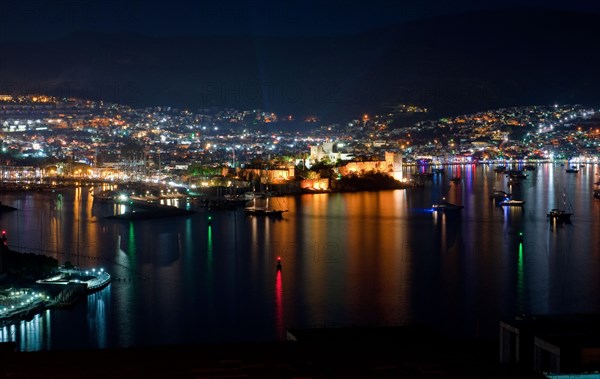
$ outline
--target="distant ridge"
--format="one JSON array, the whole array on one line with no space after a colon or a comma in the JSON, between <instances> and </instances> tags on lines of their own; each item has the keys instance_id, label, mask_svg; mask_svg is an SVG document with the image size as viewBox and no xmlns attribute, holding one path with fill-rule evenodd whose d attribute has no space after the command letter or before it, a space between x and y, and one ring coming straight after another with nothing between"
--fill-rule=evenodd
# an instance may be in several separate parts
<instances>
[{"instance_id":1,"label":"distant ridge","mask_svg":"<svg viewBox=\"0 0 600 379\"><path fill-rule=\"evenodd\" d=\"M50 94L98 99L137 106L168 105L197 109L211 107L259 108L284 114L317 115L326 120L339 121L398 103L416 103L430 108L434 117L509 106L560 103L600 104L600 54L597 48L600 38L596 25L597 15L531 9L481 12L411 22L348 36L310 37L257 37L239 36L175 37L153 37L136 34L114 35L90 32L72 33L60 39L41 43L0 43L0 93L44 92Z\"/></svg>"}]
</instances>

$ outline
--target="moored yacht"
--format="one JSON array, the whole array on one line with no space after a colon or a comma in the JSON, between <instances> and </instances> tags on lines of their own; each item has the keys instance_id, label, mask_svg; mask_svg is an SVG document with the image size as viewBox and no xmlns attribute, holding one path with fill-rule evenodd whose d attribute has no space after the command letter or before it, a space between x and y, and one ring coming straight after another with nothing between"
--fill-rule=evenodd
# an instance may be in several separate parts
<instances>
[{"instance_id":1,"label":"moored yacht","mask_svg":"<svg viewBox=\"0 0 600 379\"><path fill-rule=\"evenodd\" d=\"M551 210L550 210L546 217L559 221L570 221L570 217L572 216L572 213L566 211L561 209L556 208Z\"/></svg>"},{"instance_id":2,"label":"moored yacht","mask_svg":"<svg viewBox=\"0 0 600 379\"><path fill-rule=\"evenodd\" d=\"M490 195L490 199L502 200L510 198L511 194L512 193L508 193L502 190L494 190L492 194Z\"/></svg>"},{"instance_id":3,"label":"moored yacht","mask_svg":"<svg viewBox=\"0 0 600 379\"><path fill-rule=\"evenodd\" d=\"M563 190L562 199L557 203L559 203L558 207L552 209L548 212L547 217L557 221L570 221L570 218L573 214L573 209L569 199Z\"/></svg>"},{"instance_id":4,"label":"moored yacht","mask_svg":"<svg viewBox=\"0 0 600 379\"><path fill-rule=\"evenodd\" d=\"M464 206L450 203L445 200L445 198L440 201L440 202L432 204L432 210L435 211L450 211L459 210L464 208Z\"/></svg>"},{"instance_id":5,"label":"moored yacht","mask_svg":"<svg viewBox=\"0 0 600 379\"><path fill-rule=\"evenodd\" d=\"M287 211L287 210L271 208L270 203L270 196L265 196L264 198L260 198L256 197L251 201L249 201L244 209L244 213L247 215L262 216L270 216L281 217L283 213Z\"/></svg>"},{"instance_id":6,"label":"moored yacht","mask_svg":"<svg viewBox=\"0 0 600 379\"><path fill-rule=\"evenodd\" d=\"M501 202L500 201L500 205L505 206L521 206L526 202L522 200L520 200L508 199Z\"/></svg>"}]
</instances>

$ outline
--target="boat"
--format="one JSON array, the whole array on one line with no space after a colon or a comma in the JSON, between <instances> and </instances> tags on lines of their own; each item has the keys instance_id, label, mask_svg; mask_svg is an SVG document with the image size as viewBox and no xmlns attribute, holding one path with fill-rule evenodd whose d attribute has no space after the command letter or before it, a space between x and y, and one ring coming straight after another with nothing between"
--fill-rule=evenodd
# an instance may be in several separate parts
<instances>
[{"instance_id":1,"label":"boat","mask_svg":"<svg viewBox=\"0 0 600 379\"><path fill-rule=\"evenodd\" d=\"M275 209L270 206L270 196L265 196L264 198L260 198L256 197L252 200L247 203L244 209L244 213L247 215L260 216L269 216L280 217L288 210L279 209Z\"/></svg>"},{"instance_id":2,"label":"boat","mask_svg":"<svg viewBox=\"0 0 600 379\"><path fill-rule=\"evenodd\" d=\"M266 197L264 196L266 196L264 192L248 191L250 192L246 192L243 194L243 198L246 200L253 200L258 198L261 199Z\"/></svg>"},{"instance_id":3,"label":"boat","mask_svg":"<svg viewBox=\"0 0 600 379\"><path fill-rule=\"evenodd\" d=\"M501 202L500 203L501 206L522 206L525 202L526 201L520 200L508 199Z\"/></svg>"},{"instance_id":4,"label":"boat","mask_svg":"<svg viewBox=\"0 0 600 379\"><path fill-rule=\"evenodd\" d=\"M443 200L439 202L432 205L432 210L435 211L451 211L460 210L464 208L464 206L460 205L453 204L448 202L444 198Z\"/></svg>"},{"instance_id":5,"label":"boat","mask_svg":"<svg viewBox=\"0 0 600 379\"><path fill-rule=\"evenodd\" d=\"M551 218L552 219L559 221L570 221L570 217L572 216L572 213L567 212L563 210L557 208L550 210L550 211L547 216Z\"/></svg>"},{"instance_id":6,"label":"boat","mask_svg":"<svg viewBox=\"0 0 600 379\"><path fill-rule=\"evenodd\" d=\"M536 165L530 164L528 164L524 166L524 169L528 171L534 171L536 169Z\"/></svg>"},{"instance_id":7,"label":"boat","mask_svg":"<svg viewBox=\"0 0 600 379\"><path fill-rule=\"evenodd\" d=\"M499 165L494 168L494 170L495 172L500 173L504 172L506 170L506 166L503 165Z\"/></svg>"},{"instance_id":8,"label":"boat","mask_svg":"<svg viewBox=\"0 0 600 379\"><path fill-rule=\"evenodd\" d=\"M109 190L104 190L106 191L102 191L95 193L92 194L93 200L96 202L110 203L118 201L119 195L117 191Z\"/></svg>"},{"instance_id":9,"label":"boat","mask_svg":"<svg viewBox=\"0 0 600 379\"><path fill-rule=\"evenodd\" d=\"M569 173L578 173L579 171L579 169L575 166L571 166L571 167L566 169L566 172Z\"/></svg>"},{"instance_id":10,"label":"boat","mask_svg":"<svg viewBox=\"0 0 600 379\"><path fill-rule=\"evenodd\" d=\"M458 183L459 182L462 180L461 177L454 177L450 179L450 181Z\"/></svg>"},{"instance_id":11,"label":"boat","mask_svg":"<svg viewBox=\"0 0 600 379\"><path fill-rule=\"evenodd\" d=\"M414 175L414 176L419 177L428 178L432 178L434 175L434 173L432 172L416 172Z\"/></svg>"},{"instance_id":12,"label":"boat","mask_svg":"<svg viewBox=\"0 0 600 379\"><path fill-rule=\"evenodd\" d=\"M490 199L503 200L509 198L510 198L511 194L501 190L494 190L492 194L490 195Z\"/></svg>"},{"instance_id":13,"label":"boat","mask_svg":"<svg viewBox=\"0 0 600 379\"><path fill-rule=\"evenodd\" d=\"M600 189L595 189L593 195L594 198L599 199L600 199Z\"/></svg>"},{"instance_id":14,"label":"boat","mask_svg":"<svg viewBox=\"0 0 600 379\"><path fill-rule=\"evenodd\" d=\"M260 207L246 207L243 212L247 215L262 216L270 216L281 217L286 210L279 210L267 209Z\"/></svg>"},{"instance_id":15,"label":"boat","mask_svg":"<svg viewBox=\"0 0 600 379\"><path fill-rule=\"evenodd\" d=\"M546 216L553 220L560 221L570 221L570 218L573 214L572 206L565 192L563 190L562 198L559 202L559 206L550 210Z\"/></svg>"},{"instance_id":16,"label":"boat","mask_svg":"<svg viewBox=\"0 0 600 379\"><path fill-rule=\"evenodd\" d=\"M511 170L508 172L508 176L511 178L518 178L523 179L527 177L526 173L525 175L521 170Z\"/></svg>"}]
</instances>

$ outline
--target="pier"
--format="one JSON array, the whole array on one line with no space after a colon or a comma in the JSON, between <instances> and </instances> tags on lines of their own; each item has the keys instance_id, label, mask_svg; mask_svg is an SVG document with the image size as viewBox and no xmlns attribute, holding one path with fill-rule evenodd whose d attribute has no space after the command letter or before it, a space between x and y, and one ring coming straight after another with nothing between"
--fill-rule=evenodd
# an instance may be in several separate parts
<instances>
[{"instance_id":1,"label":"pier","mask_svg":"<svg viewBox=\"0 0 600 379\"><path fill-rule=\"evenodd\" d=\"M87 292L91 292L102 288L109 284L111 280L111 275L106 272L102 269L96 271L96 269L89 270L75 269L59 269L59 273L52 277L35 281L39 284L54 285L61 285L65 286L71 284L84 284Z\"/></svg>"}]
</instances>

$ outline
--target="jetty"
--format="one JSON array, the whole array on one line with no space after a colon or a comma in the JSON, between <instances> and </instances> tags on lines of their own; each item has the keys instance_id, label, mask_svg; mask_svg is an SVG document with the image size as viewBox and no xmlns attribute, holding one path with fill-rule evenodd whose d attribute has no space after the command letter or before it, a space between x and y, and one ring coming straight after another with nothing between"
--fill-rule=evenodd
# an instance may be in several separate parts
<instances>
[{"instance_id":1,"label":"jetty","mask_svg":"<svg viewBox=\"0 0 600 379\"><path fill-rule=\"evenodd\" d=\"M61 268L56 275L45 279L37 280L36 283L45 291L53 294L52 298L54 307L66 307L72 305L84 295L97 291L107 286L111 280L111 275L106 272L102 269L97 270L95 269L88 270L78 269L67 269Z\"/></svg>"}]
</instances>

